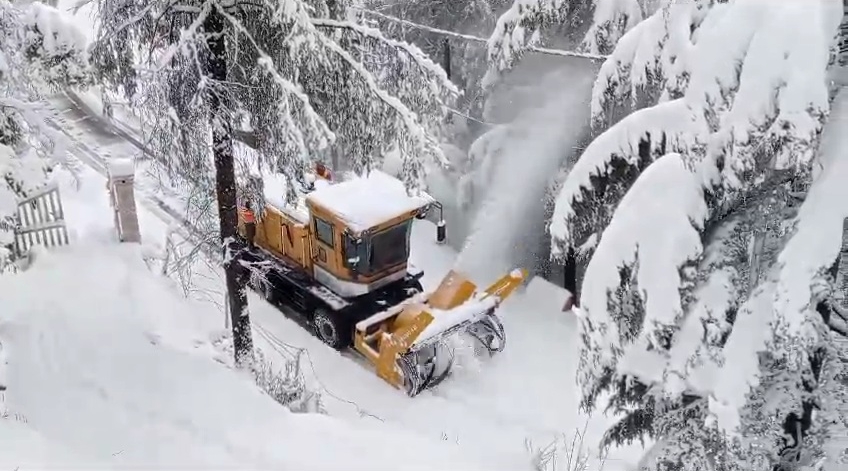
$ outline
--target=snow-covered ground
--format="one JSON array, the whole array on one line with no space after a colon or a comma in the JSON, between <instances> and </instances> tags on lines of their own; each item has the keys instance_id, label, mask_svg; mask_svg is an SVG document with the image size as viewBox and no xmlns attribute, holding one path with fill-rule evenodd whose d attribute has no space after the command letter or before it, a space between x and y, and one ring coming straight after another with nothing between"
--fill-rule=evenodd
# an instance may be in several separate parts
<instances>
[{"instance_id":1,"label":"snow-covered ground","mask_svg":"<svg viewBox=\"0 0 848 471\"><path fill-rule=\"evenodd\" d=\"M394 425L313 414L293 414L260 391L251 378L236 372L214 360L219 353L204 332L210 306L184 299L170 279L155 276L144 263L140 247L94 239L83 239L54 253L41 253L29 271L0 280L0 297L3 301L0 329L7 365L3 409L8 418L0 421L1 448L13 443L15 453L0 453L0 466L114 466L170 467L207 466L264 469L277 467L309 470L484 469L483 464L464 459L455 445L415 436ZM75 456L53 454L73 450Z\"/></svg>"}]
</instances>

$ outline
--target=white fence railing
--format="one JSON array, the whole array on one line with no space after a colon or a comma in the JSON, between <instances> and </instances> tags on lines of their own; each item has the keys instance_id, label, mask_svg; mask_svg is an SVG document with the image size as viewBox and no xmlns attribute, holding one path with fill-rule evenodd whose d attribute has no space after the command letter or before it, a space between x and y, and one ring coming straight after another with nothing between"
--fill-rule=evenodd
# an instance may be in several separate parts
<instances>
[{"instance_id":1,"label":"white fence railing","mask_svg":"<svg viewBox=\"0 0 848 471\"><path fill-rule=\"evenodd\" d=\"M69 240L64 218L64 214L58 187L50 186L19 201L17 213L18 223L15 232L15 250L19 256L24 255L33 245L41 245L49 248L68 244Z\"/></svg>"}]
</instances>

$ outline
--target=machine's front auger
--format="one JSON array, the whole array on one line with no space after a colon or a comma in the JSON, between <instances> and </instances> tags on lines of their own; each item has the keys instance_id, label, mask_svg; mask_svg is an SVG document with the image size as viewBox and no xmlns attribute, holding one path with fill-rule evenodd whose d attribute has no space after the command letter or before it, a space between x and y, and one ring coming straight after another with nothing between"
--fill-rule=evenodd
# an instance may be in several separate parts
<instances>
[{"instance_id":1,"label":"machine's front auger","mask_svg":"<svg viewBox=\"0 0 848 471\"><path fill-rule=\"evenodd\" d=\"M506 342L506 337L505 330L498 316L494 312L493 308L487 315L480 320L470 325L467 329L467 333L471 336L492 355L500 352L504 350Z\"/></svg>"},{"instance_id":2,"label":"machine's front auger","mask_svg":"<svg viewBox=\"0 0 848 471\"><path fill-rule=\"evenodd\" d=\"M479 342L491 355L503 350L505 346L505 333L503 325L495 313L501 302L509 296L523 281L527 275L526 270L515 270L501 278L479 294L476 285L459 273L450 271L437 289L428 295L419 296L391 310L376 315L357 324L353 346L377 366L377 375L412 397L448 378L455 354L446 340L453 334L467 333Z\"/></svg>"},{"instance_id":3,"label":"machine's front auger","mask_svg":"<svg viewBox=\"0 0 848 471\"><path fill-rule=\"evenodd\" d=\"M449 376L454 359L454 353L445 342L437 342L426 347L406 354L400 355L397 361L397 365L403 376L403 384L405 392L411 397L415 396L424 390L437 386Z\"/></svg>"}]
</instances>

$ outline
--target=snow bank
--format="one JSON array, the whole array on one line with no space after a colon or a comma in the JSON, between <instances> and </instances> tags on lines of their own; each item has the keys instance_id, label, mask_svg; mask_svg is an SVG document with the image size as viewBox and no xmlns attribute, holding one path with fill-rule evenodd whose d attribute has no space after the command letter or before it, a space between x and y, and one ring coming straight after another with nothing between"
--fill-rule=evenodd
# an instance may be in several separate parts
<instances>
[{"instance_id":1,"label":"snow bank","mask_svg":"<svg viewBox=\"0 0 848 471\"><path fill-rule=\"evenodd\" d=\"M83 458L67 449L63 446L47 439L34 430L23 421L21 417L7 411L0 410L0 469L10 469L20 471L52 469L59 469L64 466L79 469L99 467L104 468L103 464L89 458Z\"/></svg>"},{"instance_id":2,"label":"snow bank","mask_svg":"<svg viewBox=\"0 0 848 471\"><path fill-rule=\"evenodd\" d=\"M180 297L167 281L150 275L135 246L82 246L40 258L29 272L0 279L0 296L4 307L0 317L0 339L8 355L8 389L5 393L7 408L25 419L28 427L49 442L51 452L54 444L86 456L110 461L111 467L233 467L258 469L279 468L305 470L390 470L475 469L475 465L463 462L446 443L429 445L415 437L372 422L348 422L326 416L291 413L260 391L249 377L238 374L211 360L214 353L207 339L198 338L196 325L206 315L197 305ZM0 419L0 437L16 431ZM75 464L71 459L59 458L60 466ZM38 447L38 439L30 435L26 441Z\"/></svg>"}]
</instances>

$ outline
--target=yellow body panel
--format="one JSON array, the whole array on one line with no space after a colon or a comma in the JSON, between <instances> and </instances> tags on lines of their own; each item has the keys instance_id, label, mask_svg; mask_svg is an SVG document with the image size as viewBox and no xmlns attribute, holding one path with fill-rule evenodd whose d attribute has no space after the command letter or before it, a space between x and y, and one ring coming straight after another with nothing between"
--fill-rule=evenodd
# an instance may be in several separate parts
<instances>
[{"instance_id":1,"label":"yellow body panel","mask_svg":"<svg viewBox=\"0 0 848 471\"><path fill-rule=\"evenodd\" d=\"M347 271L344 267L342 245L342 235L345 228L334 214L327 210L310 205L310 221L309 230L311 237L312 246L311 257L312 263L322 268L337 277ZM315 236L316 232L316 220L319 219L331 225L333 229L332 240L332 246L321 241Z\"/></svg>"},{"instance_id":2,"label":"yellow body panel","mask_svg":"<svg viewBox=\"0 0 848 471\"><path fill-rule=\"evenodd\" d=\"M288 215L269 205L265 209L256 221L256 235L254 241L255 245L264 249L273 254L307 270L311 270L312 266L310 254L312 245L309 228ZM245 236L246 232L241 213L239 213L238 229L240 235Z\"/></svg>"}]
</instances>

